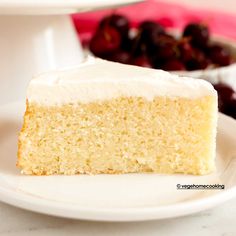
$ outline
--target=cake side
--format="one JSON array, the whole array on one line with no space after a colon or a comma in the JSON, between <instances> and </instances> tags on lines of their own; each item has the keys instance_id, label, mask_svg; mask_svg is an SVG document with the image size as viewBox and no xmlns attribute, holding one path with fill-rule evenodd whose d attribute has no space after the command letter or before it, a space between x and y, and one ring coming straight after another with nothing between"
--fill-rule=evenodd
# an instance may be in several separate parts
<instances>
[{"instance_id":1,"label":"cake side","mask_svg":"<svg viewBox=\"0 0 236 236\"><path fill-rule=\"evenodd\" d=\"M43 175L60 174L75 174L84 173L88 174L109 173L133 173L140 172L202 174L207 174L214 171L215 145L217 110L217 100L215 94L192 99L181 97L171 97L157 96L151 101L143 97L119 97L111 99L86 103L75 103L46 106L38 103L28 102L22 130L19 137L18 166L25 174Z\"/></svg>"}]
</instances>

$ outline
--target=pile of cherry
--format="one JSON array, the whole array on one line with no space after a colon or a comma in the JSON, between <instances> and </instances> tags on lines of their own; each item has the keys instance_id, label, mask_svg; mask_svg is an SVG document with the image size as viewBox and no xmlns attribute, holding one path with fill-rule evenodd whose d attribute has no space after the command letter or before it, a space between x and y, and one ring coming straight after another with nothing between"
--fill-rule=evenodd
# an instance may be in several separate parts
<instances>
[{"instance_id":1,"label":"pile of cherry","mask_svg":"<svg viewBox=\"0 0 236 236\"><path fill-rule=\"evenodd\" d=\"M229 86L225 84L221 83L217 84L215 84L214 87L218 93L218 105L219 111L236 119L236 92Z\"/></svg>"},{"instance_id":2,"label":"pile of cherry","mask_svg":"<svg viewBox=\"0 0 236 236\"><path fill-rule=\"evenodd\" d=\"M164 27L157 22L149 21L144 21L135 29L131 30L129 21L124 15L113 14L103 18L100 22L96 31L89 44L89 49L95 56L109 60L122 63L171 71L186 70L190 71L195 70L225 66L233 63L233 58L229 49L219 44L211 42L209 29L206 25L198 23L190 23L185 27L181 36L177 38L167 33ZM218 92L219 104L219 110L224 113L233 117L236 119L236 93L233 89L223 83L214 85Z\"/></svg>"},{"instance_id":3,"label":"pile of cherry","mask_svg":"<svg viewBox=\"0 0 236 236\"><path fill-rule=\"evenodd\" d=\"M144 21L135 29L131 30L129 21L124 15L112 14L102 19L99 24L97 30L91 39L89 47L91 52L96 56L109 60L122 63L167 70L168 71L186 70L190 71L195 70L204 69L208 67L214 67L227 66L233 62L232 56L229 49L219 44L210 41L210 33L208 28L205 24L191 23L184 28L182 35L178 39L172 35L168 34L163 26L156 22L150 21ZM134 33L132 37L132 32Z\"/></svg>"}]
</instances>

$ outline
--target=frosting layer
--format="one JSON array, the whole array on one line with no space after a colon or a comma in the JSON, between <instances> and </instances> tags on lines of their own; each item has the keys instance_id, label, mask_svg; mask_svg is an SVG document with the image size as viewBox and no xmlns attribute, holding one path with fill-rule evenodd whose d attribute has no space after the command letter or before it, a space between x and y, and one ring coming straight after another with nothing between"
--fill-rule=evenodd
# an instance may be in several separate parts
<instances>
[{"instance_id":1,"label":"frosting layer","mask_svg":"<svg viewBox=\"0 0 236 236\"><path fill-rule=\"evenodd\" d=\"M203 80L189 78L171 74L167 72L160 70L145 68L117 63L90 57L77 67L48 72L40 75L32 79L27 90L27 98L29 102L34 102L46 105L52 105L78 102L85 103L101 100L105 100L122 96L138 96L144 97L148 100L152 100L156 96L195 98L201 96L212 95L216 96L216 92L211 84Z\"/></svg>"}]
</instances>

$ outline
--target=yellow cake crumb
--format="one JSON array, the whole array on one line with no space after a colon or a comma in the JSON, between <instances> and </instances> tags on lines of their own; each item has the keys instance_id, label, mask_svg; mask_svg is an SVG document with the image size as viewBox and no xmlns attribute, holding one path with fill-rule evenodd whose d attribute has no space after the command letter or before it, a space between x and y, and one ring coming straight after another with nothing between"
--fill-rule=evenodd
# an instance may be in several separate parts
<instances>
[{"instance_id":1,"label":"yellow cake crumb","mask_svg":"<svg viewBox=\"0 0 236 236\"><path fill-rule=\"evenodd\" d=\"M205 96L193 99L181 98L155 97L154 101L149 101L142 97L121 97L108 100L92 102L84 104L80 103L50 106L43 106L36 103L27 103L23 126L19 136L18 160L17 165L24 174L37 175L44 175L61 174L70 175L74 174L127 173L153 172L158 173L178 173L202 175L212 172L215 168L214 160L215 154L216 119L217 102L215 96Z\"/></svg>"}]
</instances>

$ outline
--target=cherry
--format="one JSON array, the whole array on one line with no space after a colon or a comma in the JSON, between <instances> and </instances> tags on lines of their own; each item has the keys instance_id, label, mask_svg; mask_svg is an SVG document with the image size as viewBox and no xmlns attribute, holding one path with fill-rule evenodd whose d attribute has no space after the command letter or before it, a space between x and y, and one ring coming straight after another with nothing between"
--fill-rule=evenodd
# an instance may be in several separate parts
<instances>
[{"instance_id":1,"label":"cherry","mask_svg":"<svg viewBox=\"0 0 236 236\"><path fill-rule=\"evenodd\" d=\"M152 66L149 60L146 56L140 56L138 57L137 57L132 60L131 59L131 64L138 66L150 68L152 68Z\"/></svg>"},{"instance_id":2,"label":"cherry","mask_svg":"<svg viewBox=\"0 0 236 236\"><path fill-rule=\"evenodd\" d=\"M220 66L226 66L230 64L232 59L231 56L230 51L226 48L220 45L215 44L215 45L210 46L208 49L208 53L209 57L213 63L214 63Z\"/></svg>"},{"instance_id":3,"label":"cherry","mask_svg":"<svg viewBox=\"0 0 236 236\"><path fill-rule=\"evenodd\" d=\"M179 54L180 52L179 58L180 56L181 61L186 62L192 59L193 53L193 49L189 42L190 41L186 38L184 38L180 40L178 44Z\"/></svg>"},{"instance_id":4,"label":"cherry","mask_svg":"<svg viewBox=\"0 0 236 236\"><path fill-rule=\"evenodd\" d=\"M164 28L159 24L155 22L149 21L145 21L141 23L138 29L138 33L133 39L133 43L131 51L132 53L135 57L140 56L146 54L150 47L155 44L156 41L160 34L164 33ZM149 50L152 51L152 49Z\"/></svg>"},{"instance_id":5,"label":"cherry","mask_svg":"<svg viewBox=\"0 0 236 236\"><path fill-rule=\"evenodd\" d=\"M194 23L190 23L184 28L183 35L185 37L189 37L190 39L191 44L196 47L203 48L207 46L209 39L209 34L210 36L209 30L207 26L203 24Z\"/></svg>"},{"instance_id":6,"label":"cherry","mask_svg":"<svg viewBox=\"0 0 236 236\"><path fill-rule=\"evenodd\" d=\"M129 64L130 62L130 54L128 52L121 50L119 50L111 54L107 57L107 59L112 61L121 63L125 64Z\"/></svg>"},{"instance_id":7,"label":"cherry","mask_svg":"<svg viewBox=\"0 0 236 236\"><path fill-rule=\"evenodd\" d=\"M145 21L144 21L140 24L139 29L141 32L145 34L146 33L148 34L153 32L154 31L158 32L158 34L165 33L164 27L158 23L157 23L153 21L147 21L149 20Z\"/></svg>"},{"instance_id":8,"label":"cherry","mask_svg":"<svg viewBox=\"0 0 236 236\"><path fill-rule=\"evenodd\" d=\"M210 63L210 60L207 58L206 57L203 52L198 49L194 48L193 50L192 57L188 62L187 60L186 66L187 70L193 71L192 70L206 69Z\"/></svg>"},{"instance_id":9,"label":"cherry","mask_svg":"<svg viewBox=\"0 0 236 236\"><path fill-rule=\"evenodd\" d=\"M128 34L129 30L129 26L130 24L128 18L123 15L117 14L113 14L105 17L100 21L99 28L102 29L105 27L109 26L113 27L118 31L119 31L122 36L126 37Z\"/></svg>"},{"instance_id":10,"label":"cherry","mask_svg":"<svg viewBox=\"0 0 236 236\"><path fill-rule=\"evenodd\" d=\"M120 46L122 50L124 50L128 52L131 52L132 51L133 43L134 42L133 39L128 36L127 37L123 37L122 39L121 46Z\"/></svg>"},{"instance_id":11,"label":"cherry","mask_svg":"<svg viewBox=\"0 0 236 236\"><path fill-rule=\"evenodd\" d=\"M156 39L155 44L154 44L148 48L148 53L150 56L151 57L155 59L153 60L165 60L170 59L177 58L178 51L177 48L177 40L171 36L166 34L162 34Z\"/></svg>"},{"instance_id":12,"label":"cherry","mask_svg":"<svg viewBox=\"0 0 236 236\"><path fill-rule=\"evenodd\" d=\"M136 35L131 41L130 47L130 51L133 57L138 57L146 54L147 52L147 48L145 44L141 42L140 37L140 35Z\"/></svg>"},{"instance_id":13,"label":"cherry","mask_svg":"<svg viewBox=\"0 0 236 236\"><path fill-rule=\"evenodd\" d=\"M159 46L158 53L158 57L164 60L170 59L172 58L176 58L177 54L177 51L175 46L169 45L167 42L166 44L161 46L160 48Z\"/></svg>"},{"instance_id":14,"label":"cherry","mask_svg":"<svg viewBox=\"0 0 236 236\"><path fill-rule=\"evenodd\" d=\"M228 115L229 115L235 119L236 119L236 97L233 97L230 101L227 107L227 110L224 112Z\"/></svg>"},{"instance_id":15,"label":"cherry","mask_svg":"<svg viewBox=\"0 0 236 236\"><path fill-rule=\"evenodd\" d=\"M217 83L219 84L215 84L214 87L217 90L218 94L218 103L219 111L220 111L236 119L236 93L231 87L227 85L222 83Z\"/></svg>"},{"instance_id":16,"label":"cherry","mask_svg":"<svg viewBox=\"0 0 236 236\"><path fill-rule=\"evenodd\" d=\"M235 99L236 94L234 90L229 86L223 83L217 83L219 84L215 84L214 87L218 93L218 103L219 111L226 113L225 112L227 111L228 107L228 106L231 102L231 101Z\"/></svg>"},{"instance_id":17,"label":"cherry","mask_svg":"<svg viewBox=\"0 0 236 236\"><path fill-rule=\"evenodd\" d=\"M134 38L129 35L130 25L129 20L124 16L120 14L114 13L103 18L100 23L97 31L90 42L89 46L92 53L96 56L113 61L140 66L147 67L162 68L166 70L197 70L207 68L210 63L216 66L225 66L230 64L233 60L229 50L220 45L216 44L210 45L209 41L210 33L208 28L206 25L198 23L189 23L184 29L182 38L178 40L165 32L165 28L159 23L150 20L144 21L139 25L137 34Z\"/></svg>"},{"instance_id":18,"label":"cherry","mask_svg":"<svg viewBox=\"0 0 236 236\"><path fill-rule=\"evenodd\" d=\"M175 59L170 59L172 60L168 60L164 65L163 63L162 69L168 71L174 71L185 70L185 67L183 63L179 60Z\"/></svg>"},{"instance_id":19,"label":"cherry","mask_svg":"<svg viewBox=\"0 0 236 236\"><path fill-rule=\"evenodd\" d=\"M219 94L221 97L222 95L222 97L225 102L229 102L232 98L235 92L230 86L223 83L217 83L219 84L215 84L214 87Z\"/></svg>"},{"instance_id":20,"label":"cherry","mask_svg":"<svg viewBox=\"0 0 236 236\"><path fill-rule=\"evenodd\" d=\"M96 56L100 56L116 51L120 46L121 42L121 38L119 32L113 28L109 27L107 27L102 30L98 30L91 40L90 43L90 49L92 53Z\"/></svg>"},{"instance_id":21,"label":"cherry","mask_svg":"<svg viewBox=\"0 0 236 236\"><path fill-rule=\"evenodd\" d=\"M161 47L167 45L167 44L171 46L172 45L176 45L177 41L174 37L168 34L159 34L158 37L154 38L156 39L152 41L151 46L157 47Z\"/></svg>"},{"instance_id":22,"label":"cherry","mask_svg":"<svg viewBox=\"0 0 236 236\"><path fill-rule=\"evenodd\" d=\"M164 60L157 58L159 57L154 58L150 57L151 62L154 68L157 69L162 69L163 65L165 62L166 61L162 61Z\"/></svg>"},{"instance_id":23,"label":"cherry","mask_svg":"<svg viewBox=\"0 0 236 236\"><path fill-rule=\"evenodd\" d=\"M139 32L140 42L146 44L146 45L155 43L156 39L157 39L158 35L166 33L165 32L164 27L159 24L155 22L151 21L145 21L141 23L139 27Z\"/></svg>"}]
</instances>

